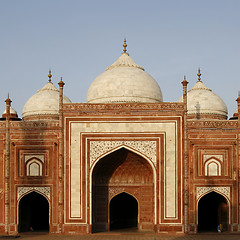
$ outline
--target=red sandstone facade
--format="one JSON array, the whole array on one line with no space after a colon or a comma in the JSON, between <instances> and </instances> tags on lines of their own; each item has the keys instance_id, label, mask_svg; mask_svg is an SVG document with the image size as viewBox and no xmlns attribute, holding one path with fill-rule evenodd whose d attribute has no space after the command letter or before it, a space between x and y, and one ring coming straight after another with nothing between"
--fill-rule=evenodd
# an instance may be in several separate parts
<instances>
[{"instance_id":1,"label":"red sandstone facade","mask_svg":"<svg viewBox=\"0 0 240 240\"><path fill-rule=\"evenodd\" d=\"M0 235L14 235L22 231L30 231L32 226L27 224L41 224L31 218L27 205L46 211L43 205L47 206L47 217L42 219L48 223L36 230L45 230L53 234L89 234L99 231L110 231L119 227L124 220L124 227L134 227L140 230L147 230L162 233L174 232L179 233L196 233L207 229L203 222L210 218L216 224L221 224L226 232L239 232L239 152L240 120L219 120L214 115L212 119L194 119L186 116L186 85L183 81L184 89L184 103L178 103L80 104L62 104L62 85L60 82L60 92L59 117L40 116L20 121L10 115L10 98L6 102L7 112L0 123L0 213ZM123 211L127 203L131 206L128 211L135 208L127 218L121 220L116 209ZM217 213L208 213L207 205L218 203ZM38 193L30 198L28 195Z\"/></svg>"}]
</instances>

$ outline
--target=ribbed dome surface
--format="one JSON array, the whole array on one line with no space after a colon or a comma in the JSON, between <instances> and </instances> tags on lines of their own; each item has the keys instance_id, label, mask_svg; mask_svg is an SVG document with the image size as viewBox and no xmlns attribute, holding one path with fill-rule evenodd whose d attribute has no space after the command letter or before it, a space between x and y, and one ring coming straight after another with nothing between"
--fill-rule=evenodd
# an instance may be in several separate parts
<instances>
[{"instance_id":1,"label":"ribbed dome surface","mask_svg":"<svg viewBox=\"0 0 240 240\"><path fill-rule=\"evenodd\" d=\"M52 82L48 82L45 86L34 95L31 97L29 99L26 103L23 108L22 114L23 118L26 117L40 115L58 115L59 113L59 90L54 86ZM65 96L63 98L63 102L66 103L71 103L70 99Z\"/></svg>"},{"instance_id":2,"label":"ribbed dome surface","mask_svg":"<svg viewBox=\"0 0 240 240\"><path fill-rule=\"evenodd\" d=\"M212 92L212 90L206 87L204 83L202 81L198 81L194 86L193 88L188 91L187 98L187 105L188 115L195 115L199 114L200 116L203 115L208 115L210 119L213 115L219 115L223 117L223 118L227 118L228 111L226 106L222 99L219 96ZM181 97L179 101L183 101Z\"/></svg>"},{"instance_id":3,"label":"ribbed dome surface","mask_svg":"<svg viewBox=\"0 0 240 240\"><path fill-rule=\"evenodd\" d=\"M88 91L87 96L87 103L103 103L126 102L162 102L162 95L160 87L157 83L149 74L145 72L143 68L135 63L131 57L126 53L122 53L118 60L109 67L93 81Z\"/></svg>"}]
</instances>

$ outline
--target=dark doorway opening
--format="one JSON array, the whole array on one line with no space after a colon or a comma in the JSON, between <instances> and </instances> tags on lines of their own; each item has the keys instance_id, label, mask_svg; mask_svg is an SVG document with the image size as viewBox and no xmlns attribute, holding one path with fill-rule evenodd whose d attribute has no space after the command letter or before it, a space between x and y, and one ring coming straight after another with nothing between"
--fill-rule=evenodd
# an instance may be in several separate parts
<instances>
[{"instance_id":1,"label":"dark doorway opening","mask_svg":"<svg viewBox=\"0 0 240 240\"><path fill-rule=\"evenodd\" d=\"M21 199L19 203L19 232L44 231L49 231L49 204L46 198L40 194L36 193L37 192L33 192L28 194Z\"/></svg>"},{"instance_id":2,"label":"dark doorway opening","mask_svg":"<svg viewBox=\"0 0 240 240\"><path fill-rule=\"evenodd\" d=\"M122 229L129 228L137 228L138 220L138 204L136 199L130 195L126 193L121 193L114 197L110 202L110 230Z\"/></svg>"},{"instance_id":3,"label":"dark doorway opening","mask_svg":"<svg viewBox=\"0 0 240 240\"><path fill-rule=\"evenodd\" d=\"M217 232L218 226L221 224L223 231L227 231L228 225L228 207L226 199L221 195L215 192L212 192L208 194L201 198L198 204L198 231L201 232L207 231L208 232Z\"/></svg>"}]
</instances>

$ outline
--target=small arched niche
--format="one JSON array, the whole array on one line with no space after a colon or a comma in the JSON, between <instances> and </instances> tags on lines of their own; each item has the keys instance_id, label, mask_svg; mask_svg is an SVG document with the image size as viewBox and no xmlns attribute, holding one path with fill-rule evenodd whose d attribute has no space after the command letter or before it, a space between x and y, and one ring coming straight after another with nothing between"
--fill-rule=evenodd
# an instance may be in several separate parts
<instances>
[{"instance_id":1,"label":"small arched niche","mask_svg":"<svg viewBox=\"0 0 240 240\"><path fill-rule=\"evenodd\" d=\"M40 159L34 158L30 159L26 162L26 176L35 177L39 177L43 176L43 163Z\"/></svg>"},{"instance_id":2,"label":"small arched niche","mask_svg":"<svg viewBox=\"0 0 240 240\"><path fill-rule=\"evenodd\" d=\"M218 161L220 160L213 158L208 159L205 163L205 176L221 176L221 161Z\"/></svg>"}]
</instances>

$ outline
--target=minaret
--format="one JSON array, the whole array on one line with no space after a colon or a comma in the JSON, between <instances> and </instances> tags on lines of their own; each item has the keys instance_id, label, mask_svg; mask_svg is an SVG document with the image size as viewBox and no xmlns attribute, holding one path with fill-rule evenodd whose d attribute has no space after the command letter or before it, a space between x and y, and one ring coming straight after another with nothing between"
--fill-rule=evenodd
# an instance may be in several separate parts
<instances>
[{"instance_id":1,"label":"minaret","mask_svg":"<svg viewBox=\"0 0 240 240\"><path fill-rule=\"evenodd\" d=\"M10 222L10 174L9 176L10 168L10 116L11 98L10 100L9 95L8 93L8 98L5 100L6 104L6 136L5 163L5 193L4 197L5 203L5 231L8 236L10 233L10 228L9 230Z\"/></svg>"},{"instance_id":2,"label":"minaret","mask_svg":"<svg viewBox=\"0 0 240 240\"><path fill-rule=\"evenodd\" d=\"M240 127L240 90L238 93L238 98L236 99L238 107L238 111L237 115L238 119L238 127Z\"/></svg>"},{"instance_id":3,"label":"minaret","mask_svg":"<svg viewBox=\"0 0 240 240\"><path fill-rule=\"evenodd\" d=\"M59 88L59 203L58 201L59 207L59 231L61 234L62 230L63 218L62 214L63 210L63 168L63 87L65 84L62 80L62 76L61 79L59 83L58 82Z\"/></svg>"},{"instance_id":4,"label":"minaret","mask_svg":"<svg viewBox=\"0 0 240 240\"><path fill-rule=\"evenodd\" d=\"M187 138L187 87L188 83L186 79L186 76L184 76L184 80L182 81L183 89L183 99L184 107L183 126L183 142L184 150L183 148L184 154L183 152L184 156L184 232L187 233L188 231L188 223L189 219L188 219L189 199L189 181L188 170L189 166L188 161L188 157Z\"/></svg>"}]
</instances>

